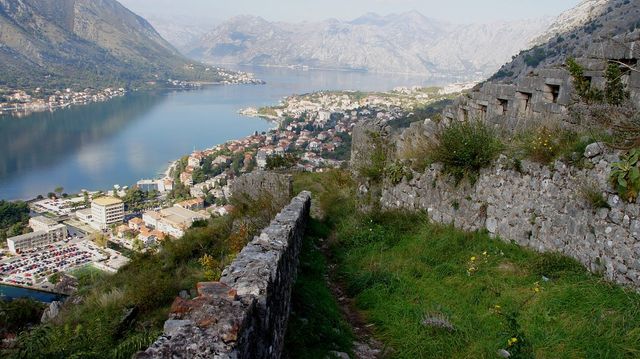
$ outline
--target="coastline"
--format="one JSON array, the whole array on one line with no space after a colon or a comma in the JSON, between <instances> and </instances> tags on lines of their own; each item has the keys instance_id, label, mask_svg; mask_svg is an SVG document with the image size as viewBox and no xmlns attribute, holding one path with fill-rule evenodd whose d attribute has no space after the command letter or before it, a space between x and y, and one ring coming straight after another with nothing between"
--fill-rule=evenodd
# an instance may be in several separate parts
<instances>
[{"instance_id":1,"label":"coastline","mask_svg":"<svg viewBox=\"0 0 640 359\"><path fill-rule=\"evenodd\" d=\"M66 294L43 288L30 287L28 286L10 283L4 282L5 281L0 281L0 287L2 286L14 288L27 290L40 293L67 297L65 296L69 296ZM0 296L1 299L3 297L1 296ZM0 290L0 294L2 293Z\"/></svg>"}]
</instances>

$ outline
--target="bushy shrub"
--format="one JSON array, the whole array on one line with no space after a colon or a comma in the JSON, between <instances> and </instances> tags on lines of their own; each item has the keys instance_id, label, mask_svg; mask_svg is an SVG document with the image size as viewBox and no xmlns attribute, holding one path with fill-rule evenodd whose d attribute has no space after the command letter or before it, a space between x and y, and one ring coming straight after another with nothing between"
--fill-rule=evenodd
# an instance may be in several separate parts
<instances>
[{"instance_id":1,"label":"bushy shrub","mask_svg":"<svg viewBox=\"0 0 640 359\"><path fill-rule=\"evenodd\" d=\"M585 134L567 130L551 125L542 125L542 126L526 130L518 134L513 141L515 147L514 151L517 158L527 158L533 161L543 164L549 164L556 160L563 160L569 163L575 163L582 159L586 146L597 141L594 137L602 137L593 133Z\"/></svg>"},{"instance_id":2,"label":"bushy shrub","mask_svg":"<svg viewBox=\"0 0 640 359\"><path fill-rule=\"evenodd\" d=\"M412 173L406 168L402 162L396 161L390 165L385 168L385 175L388 180L394 185L399 183L406 177L409 181L412 177Z\"/></svg>"},{"instance_id":3,"label":"bushy shrub","mask_svg":"<svg viewBox=\"0 0 640 359\"><path fill-rule=\"evenodd\" d=\"M633 149L623 156L620 161L612 164L612 171L610 175L610 179L613 185L622 199L632 202L638 197L638 193L640 190L640 170L638 166L640 157L640 149Z\"/></svg>"},{"instance_id":4,"label":"bushy shrub","mask_svg":"<svg viewBox=\"0 0 640 359\"><path fill-rule=\"evenodd\" d=\"M459 182L467 175L473 183L476 179L480 169L489 166L494 159L498 156L503 147L494 130L481 121L455 121L445 126L437 136L437 143L428 154L432 160L443 164L445 172L451 175Z\"/></svg>"},{"instance_id":5,"label":"bushy shrub","mask_svg":"<svg viewBox=\"0 0 640 359\"><path fill-rule=\"evenodd\" d=\"M574 87L579 98L584 102L589 104L594 103L600 103L604 101L604 94L601 90L592 87L590 81L584 76L584 68L572 58L569 58L566 63L569 71L572 76Z\"/></svg>"},{"instance_id":6,"label":"bushy shrub","mask_svg":"<svg viewBox=\"0 0 640 359\"><path fill-rule=\"evenodd\" d=\"M620 105L624 103L629 97L629 93L622 82L622 72L617 64L610 63L607 68L605 74L606 81L605 92L605 98L608 104L615 105Z\"/></svg>"}]
</instances>

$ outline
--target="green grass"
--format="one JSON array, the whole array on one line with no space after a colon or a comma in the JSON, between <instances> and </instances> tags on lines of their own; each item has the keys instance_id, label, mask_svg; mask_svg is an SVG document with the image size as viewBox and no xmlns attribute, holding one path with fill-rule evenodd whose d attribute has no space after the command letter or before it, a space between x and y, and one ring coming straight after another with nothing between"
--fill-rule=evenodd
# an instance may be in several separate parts
<instances>
[{"instance_id":1,"label":"green grass","mask_svg":"<svg viewBox=\"0 0 640 359\"><path fill-rule=\"evenodd\" d=\"M320 222L312 220L304 240L301 255L299 273L292 296L292 313L289 321L285 343L285 352L287 358L323 359L327 357L330 351L350 352L352 347L353 335L349 326L342 317L339 306L328 287L325 278L327 274L327 264L325 258L318 248L320 238L326 238L329 232L328 228Z\"/></svg>"},{"instance_id":2,"label":"green grass","mask_svg":"<svg viewBox=\"0 0 640 359\"><path fill-rule=\"evenodd\" d=\"M329 197L319 192L319 200L338 199L339 211L327 214L325 220L336 231L332 246L342 281L347 284L348 292L373 328L378 339L391 349L391 358L495 358L499 349L507 349L517 358L634 358L640 356L640 298L637 294L607 282L599 276L591 274L574 260L557 254L540 254L480 233L467 233L451 228L431 224L424 214L382 213L366 216L358 214L351 208L347 190ZM336 176L328 177L303 175L295 183L319 190L335 190L330 183ZM456 328L453 332L440 328L426 327L421 323L426 316L444 318ZM517 338L518 342L510 348L507 343L510 338ZM323 203L322 207L331 207L330 203Z\"/></svg>"}]
</instances>

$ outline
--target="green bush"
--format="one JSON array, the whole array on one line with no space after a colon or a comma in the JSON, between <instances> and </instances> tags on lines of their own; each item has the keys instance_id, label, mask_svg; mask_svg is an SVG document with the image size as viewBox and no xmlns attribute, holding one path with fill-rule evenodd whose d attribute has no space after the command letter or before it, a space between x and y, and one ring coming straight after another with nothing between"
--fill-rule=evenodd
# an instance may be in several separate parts
<instances>
[{"instance_id":1,"label":"green bush","mask_svg":"<svg viewBox=\"0 0 640 359\"><path fill-rule=\"evenodd\" d=\"M412 177L412 172L406 169L403 163L396 161L390 165L385 168L385 175L388 180L394 185L399 183L406 177L409 181Z\"/></svg>"},{"instance_id":2,"label":"green bush","mask_svg":"<svg viewBox=\"0 0 640 359\"><path fill-rule=\"evenodd\" d=\"M588 104L593 103L600 103L604 101L604 94L601 90L592 87L590 81L584 76L584 68L579 64L573 58L569 58L566 63L569 71L573 79L573 84L577 94L580 99Z\"/></svg>"},{"instance_id":3,"label":"green bush","mask_svg":"<svg viewBox=\"0 0 640 359\"><path fill-rule=\"evenodd\" d=\"M429 154L432 160L443 164L445 172L451 175L455 178L458 184L466 175L474 182L481 169L490 165L503 148L503 145L496 135L495 131L490 128L484 123L480 121L454 121L443 128L437 137L438 143L434 146Z\"/></svg>"},{"instance_id":4,"label":"green bush","mask_svg":"<svg viewBox=\"0 0 640 359\"><path fill-rule=\"evenodd\" d=\"M610 175L610 179L618 194L625 200L632 202L638 197L638 193L640 190L640 172L638 161L640 157L640 149L633 149L622 157L621 161L612 164L612 171Z\"/></svg>"},{"instance_id":5,"label":"green bush","mask_svg":"<svg viewBox=\"0 0 640 359\"><path fill-rule=\"evenodd\" d=\"M624 103L629 97L629 93L622 82L622 72L617 64L610 63L607 68L605 72L606 83L604 96L608 104L615 105L620 105Z\"/></svg>"}]
</instances>

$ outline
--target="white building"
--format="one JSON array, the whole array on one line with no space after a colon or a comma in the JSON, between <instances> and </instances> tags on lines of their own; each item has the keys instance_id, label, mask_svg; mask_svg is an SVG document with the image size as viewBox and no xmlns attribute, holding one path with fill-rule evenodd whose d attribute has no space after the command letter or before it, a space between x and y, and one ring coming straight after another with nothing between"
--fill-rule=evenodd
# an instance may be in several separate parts
<instances>
[{"instance_id":1,"label":"white building","mask_svg":"<svg viewBox=\"0 0 640 359\"><path fill-rule=\"evenodd\" d=\"M90 208L86 208L88 209L84 209L76 211L75 214L76 218L81 221L85 223L90 224L92 221L92 209Z\"/></svg>"},{"instance_id":2,"label":"white building","mask_svg":"<svg viewBox=\"0 0 640 359\"><path fill-rule=\"evenodd\" d=\"M33 217L29 219L29 226L34 232L43 231L48 231L59 224L55 221L54 220L44 216L36 216L38 217Z\"/></svg>"},{"instance_id":3,"label":"white building","mask_svg":"<svg viewBox=\"0 0 640 359\"><path fill-rule=\"evenodd\" d=\"M184 234L186 230L192 226L193 222L200 220L207 220L206 216L196 212L181 207L173 206L175 207L166 208L159 211L148 211L143 214L143 220L147 226L152 227L161 232L176 238L181 238Z\"/></svg>"},{"instance_id":4,"label":"white building","mask_svg":"<svg viewBox=\"0 0 640 359\"><path fill-rule=\"evenodd\" d=\"M62 241L66 238L68 234L66 225L61 224L53 225L46 231L38 231L13 237L7 239L7 244L10 251L15 254L32 248L44 246L53 243Z\"/></svg>"},{"instance_id":5,"label":"white building","mask_svg":"<svg viewBox=\"0 0 640 359\"><path fill-rule=\"evenodd\" d=\"M96 228L101 229L106 229L109 225L117 223L122 223L124 219L124 204L122 200L112 197L99 197L101 198L94 199L91 204L92 218L92 223L94 223Z\"/></svg>"}]
</instances>

